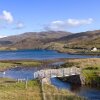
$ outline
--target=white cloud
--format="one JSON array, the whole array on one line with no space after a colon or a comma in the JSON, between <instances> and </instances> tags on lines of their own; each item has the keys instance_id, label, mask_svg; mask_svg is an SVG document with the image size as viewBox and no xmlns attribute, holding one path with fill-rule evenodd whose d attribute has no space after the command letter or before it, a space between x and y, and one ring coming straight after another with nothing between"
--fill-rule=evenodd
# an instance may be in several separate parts
<instances>
[{"instance_id":1,"label":"white cloud","mask_svg":"<svg viewBox=\"0 0 100 100\"><path fill-rule=\"evenodd\" d=\"M14 21L13 17L11 13L5 10L2 12L2 15L0 15L0 20L3 20L7 22L8 23L12 23Z\"/></svg>"},{"instance_id":2,"label":"white cloud","mask_svg":"<svg viewBox=\"0 0 100 100\"><path fill-rule=\"evenodd\" d=\"M1 35L0 34L0 38L3 38L7 36Z\"/></svg>"},{"instance_id":3,"label":"white cloud","mask_svg":"<svg viewBox=\"0 0 100 100\"><path fill-rule=\"evenodd\" d=\"M15 25L17 26L13 29L20 29L24 28L24 24L21 22L19 22Z\"/></svg>"},{"instance_id":4,"label":"white cloud","mask_svg":"<svg viewBox=\"0 0 100 100\"><path fill-rule=\"evenodd\" d=\"M87 18L89 19L69 19L62 21L63 20L54 21L47 25L46 25L45 29L48 30L64 30L68 28L79 27L80 26L92 24L93 20L92 18Z\"/></svg>"},{"instance_id":5,"label":"white cloud","mask_svg":"<svg viewBox=\"0 0 100 100\"><path fill-rule=\"evenodd\" d=\"M20 29L24 28L24 24L20 21L18 21L14 20L13 15L12 16L11 12L4 10L3 10L1 15L0 13L0 23L1 21L0 25L0 29L2 29L8 27L10 28L14 26L13 30L14 29Z\"/></svg>"},{"instance_id":6,"label":"white cloud","mask_svg":"<svg viewBox=\"0 0 100 100\"><path fill-rule=\"evenodd\" d=\"M68 19L67 21L67 25L72 26L76 26L74 27L78 26L90 24L93 22L93 19L91 18L87 19L83 19L81 20L75 19Z\"/></svg>"}]
</instances>

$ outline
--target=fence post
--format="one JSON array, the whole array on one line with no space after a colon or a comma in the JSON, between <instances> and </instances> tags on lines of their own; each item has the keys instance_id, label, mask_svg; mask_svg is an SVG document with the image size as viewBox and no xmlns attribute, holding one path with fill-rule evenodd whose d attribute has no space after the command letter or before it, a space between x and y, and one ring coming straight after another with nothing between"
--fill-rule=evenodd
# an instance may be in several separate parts
<instances>
[{"instance_id":1,"label":"fence post","mask_svg":"<svg viewBox=\"0 0 100 100\"><path fill-rule=\"evenodd\" d=\"M27 90L28 82L28 77L25 82L25 87Z\"/></svg>"}]
</instances>

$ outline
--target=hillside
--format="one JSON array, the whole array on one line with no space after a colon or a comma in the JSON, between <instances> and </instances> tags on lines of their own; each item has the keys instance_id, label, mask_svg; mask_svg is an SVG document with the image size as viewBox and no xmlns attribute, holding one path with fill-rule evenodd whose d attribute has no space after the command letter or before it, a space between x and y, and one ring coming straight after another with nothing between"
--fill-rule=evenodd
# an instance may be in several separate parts
<instances>
[{"instance_id":1,"label":"hillside","mask_svg":"<svg viewBox=\"0 0 100 100\"><path fill-rule=\"evenodd\" d=\"M100 48L100 30L95 30L97 31L90 31L84 32L73 34L69 32L60 31L56 31L34 32L27 32L19 35L6 37L1 39L0 40L0 46L2 50L2 48L4 49L8 49L6 50L13 48L14 50L19 49L45 49L62 50L63 52L63 49L68 48L72 49L79 48L85 48L89 49L93 47L95 47Z\"/></svg>"},{"instance_id":2,"label":"hillside","mask_svg":"<svg viewBox=\"0 0 100 100\"><path fill-rule=\"evenodd\" d=\"M68 32L60 31L45 31L43 32L27 32L19 35L11 36L3 38L0 39L0 46L2 47L6 47L7 49L12 48L23 49L40 48L44 46L42 45L46 45L44 44L49 43L55 40L68 35L72 33Z\"/></svg>"},{"instance_id":3,"label":"hillside","mask_svg":"<svg viewBox=\"0 0 100 100\"><path fill-rule=\"evenodd\" d=\"M88 48L95 47L100 48L100 30L95 30L97 31L90 31L78 33L69 35L70 36L65 36L57 40L57 42L63 43L64 44L69 47L75 48L75 47L79 48L77 47L82 48Z\"/></svg>"}]
</instances>

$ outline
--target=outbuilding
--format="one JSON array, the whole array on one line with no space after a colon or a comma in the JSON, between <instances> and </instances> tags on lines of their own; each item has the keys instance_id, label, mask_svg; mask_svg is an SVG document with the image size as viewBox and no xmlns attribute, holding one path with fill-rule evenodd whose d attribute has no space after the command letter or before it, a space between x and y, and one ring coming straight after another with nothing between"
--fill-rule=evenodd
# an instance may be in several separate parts
<instances>
[{"instance_id":1,"label":"outbuilding","mask_svg":"<svg viewBox=\"0 0 100 100\"><path fill-rule=\"evenodd\" d=\"M91 48L91 51L95 51L99 50L95 47Z\"/></svg>"}]
</instances>

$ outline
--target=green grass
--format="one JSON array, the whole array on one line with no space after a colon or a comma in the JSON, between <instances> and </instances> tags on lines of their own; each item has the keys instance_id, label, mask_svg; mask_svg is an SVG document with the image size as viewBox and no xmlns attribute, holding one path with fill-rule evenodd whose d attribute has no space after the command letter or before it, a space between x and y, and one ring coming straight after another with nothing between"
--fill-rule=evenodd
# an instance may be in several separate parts
<instances>
[{"instance_id":1,"label":"green grass","mask_svg":"<svg viewBox=\"0 0 100 100\"><path fill-rule=\"evenodd\" d=\"M74 67L73 66L79 67L79 66L78 62L67 62L61 65L62 68Z\"/></svg>"},{"instance_id":2,"label":"green grass","mask_svg":"<svg viewBox=\"0 0 100 100\"><path fill-rule=\"evenodd\" d=\"M44 87L45 92L44 90L46 100L85 100L85 99L78 96L71 92L67 90L62 89L58 89L55 87L54 86L45 84Z\"/></svg>"},{"instance_id":3,"label":"green grass","mask_svg":"<svg viewBox=\"0 0 100 100\"><path fill-rule=\"evenodd\" d=\"M17 81L10 79L8 79L4 78L6 79L0 78L0 100L42 100L42 95L41 97L42 93L41 95L40 85L39 81L35 80L32 80L28 81L27 85L27 89L25 83L26 82L22 82L18 83Z\"/></svg>"},{"instance_id":4,"label":"green grass","mask_svg":"<svg viewBox=\"0 0 100 100\"><path fill-rule=\"evenodd\" d=\"M18 82L14 80L6 78L0 78L0 100L42 100L42 94L40 82L37 80L32 80L28 81L27 85L27 89L26 86L25 82ZM44 87L44 91L46 100L83 100L83 99L70 92L66 90L60 90L56 88L55 87L50 85L45 84L43 85Z\"/></svg>"},{"instance_id":5,"label":"green grass","mask_svg":"<svg viewBox=\"0 0 100 100\"><path fill-rule=\"evenodd\" d=\"M17 64L10 63L0 62L0 71L2 71L6 69L8 69L16 65Z\"/></svg>"},{"instance_id":6,"label":"green grass","mask_svg":"<svg viewBox=\"0 0 100 100\"><path fill-rule=\"evenodd\" d=\"M41 63L37 61L19 61L18 63L23 66L37 66L41 65Z\"/></svg>"},{"instance_id":7,"label":"green grass","mask_svg":"<svg viewBox=\"0 0 100 100\"><path fill-rule=\"evenodd\" d=\"M41 62L37 61L0 61L0 71L4 71L4 70L18 66L27 67L31 67L40 66L41 64Z\"/></svg>"},{"instance_id":8,"label":"green grass","mask_svg":"<svg viewBox=\"0 0 100 100\"><path fill-rule=\"evenodd\" d=\"M88 85L92 86L96 86L100 87L100 75L99 77L100 69L97 67L88 67L84 69L83 68L82 74L85 78L85 84Z\"/></svg>"},{"instance_id":9,"label":"green grass","mask_svg":"<svg viewBox=\"0 0 100 100\"><path fill-rule=\"evenodd\" d=\"M69 67L75 66L78 67L82 69L82 73L81 74L84 79L84 81L85 83L83 84L96 87L100 87L100 58L92 58L88 59L70 59L66 60L66 63L60 67L66 67L64 68Z\"/></svg>"}]
</instances>

